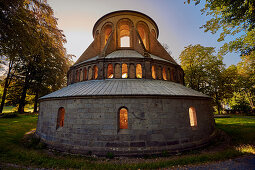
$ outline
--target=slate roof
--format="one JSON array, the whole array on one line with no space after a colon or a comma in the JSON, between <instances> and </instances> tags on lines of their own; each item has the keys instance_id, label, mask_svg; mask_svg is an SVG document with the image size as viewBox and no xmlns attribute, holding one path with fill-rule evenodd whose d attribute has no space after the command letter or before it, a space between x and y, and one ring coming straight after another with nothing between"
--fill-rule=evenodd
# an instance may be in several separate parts
<instances>
[{"instance_id":1,"label":"slate roof","mask_svg":"<svg viewBox=\"0 0 255 170\"><path fill-rule=\"evenodd\" d=\"M55 98L67 97L84 96L100 96L135 95L151 95L156 96L154 95L165 96L187 96L204 97L209 98L209 96L203 94L192 89L186 87L180 84L168 81L159 80L139 79L107 79L105 80L92 80L75 83L40 98L40 99Z\"/></svg>"},{"instance_id":2,"label":"slate roof","mask_svg":"<svg viewBox=\"0 0 255 170\"><path fill-rule=\"evenodd\" d=\"M116 51L115 51L107 55L105 58L143 58L145 57L136 51L134 50L118 50ZM164 61L167 62L171 62L169 61L159 57L152 54L148 54L150 55L152 59ZM83 63L85 63L91 61L97 60L99 57L97 56L92 58L91 58L82 62L81 62L74 65L79 65Z\"/></svg>"}]
</instances>

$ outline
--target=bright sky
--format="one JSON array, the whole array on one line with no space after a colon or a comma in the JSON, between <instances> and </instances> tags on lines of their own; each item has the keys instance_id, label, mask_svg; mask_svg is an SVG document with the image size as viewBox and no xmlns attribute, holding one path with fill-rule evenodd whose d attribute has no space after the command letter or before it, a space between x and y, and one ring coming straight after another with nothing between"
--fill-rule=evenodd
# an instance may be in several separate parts
<instances>
[{"instance_id":1,"label":"bright sky","mask_svg":"<svg viewBox=\"0 0 255 170\"><path fill-rule=\"evenodd\" d=\"M185 0L48 0L48 2L55 12L55 15L58 19L59 28L63 30L66 36L67 42L65 45L69 54L73 54L77 57L73 59L76 61L93 40L92 33L93 26L98 19L104 15L113 11L122 10L133 10L141 12L151 17L157 24L159 28L159 36L158 40L162 43L166 43L169 47L174 58L177 59L184 48L190 44L200 44L204 46L216 47L216 51L220 49L218 48L225 43L221 42L217 42L218 34L205 33L200 27L209 19L208 16L202 15L200 11L202 5L194 6L194 4L189 5L184 3ZM232 53L224 56L224 63L228 66L232 64L236 64L241 59L238 53Z\"/></svg>"}]
</instances>

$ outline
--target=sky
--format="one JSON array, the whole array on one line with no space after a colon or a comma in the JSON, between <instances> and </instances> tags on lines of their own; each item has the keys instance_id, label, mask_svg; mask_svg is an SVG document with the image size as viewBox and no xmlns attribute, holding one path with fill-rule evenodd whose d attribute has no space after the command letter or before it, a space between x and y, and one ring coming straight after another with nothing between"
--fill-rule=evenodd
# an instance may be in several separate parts
<instances>
[{"instance_id":1,"label":"sky","mask_svg":"<svg viewBox=\"0 0 255 170\"><path fill-rule=\"evenodd\" d=\"M212 34L209 32L205 33L202 29L198 28L207 22L206 21L210 18L205 15L201 15L200 9L203 7L202 5L184 4L184 0L48 0L48 2L53 9L58 22L59 27L65 34L67 41L65 45L68 54L72 54L77 57L72 60L76 61L89 45L93 41L92 32L93 27L97 20L104 15L111 12L121 10L132 10L141 12L151 17L157 24L159 28L159 42L164 43L168 45L174 59L178 60L179 56L186 46L198 44L208 47L216 47L216 51L225 43L216 41L220 34ZM223 62L228 66L232 64L236 64L240 61L240 57L238 53L231 53L224 56ZM231 38L227 39L231 41Z\"/></svg>"}]
</instances>

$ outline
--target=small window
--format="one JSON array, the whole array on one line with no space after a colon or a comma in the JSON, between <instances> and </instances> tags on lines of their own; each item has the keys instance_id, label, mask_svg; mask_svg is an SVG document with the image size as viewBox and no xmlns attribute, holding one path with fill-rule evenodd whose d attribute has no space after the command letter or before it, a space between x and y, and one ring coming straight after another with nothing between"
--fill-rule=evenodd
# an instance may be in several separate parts
<instances>
[{"instance_id":1,"label":"small window","mask_svg":"<svg viewBox=\"0 0 255 170\"><path fill-rule=\"evenodd\" d=\"M129 36L125 36L120 38L121 46L122 47L130 47L130 37Z\"/></svg>"},{"instance_id":2,"label":"small window","mask_svg":"<svg viewBox=\"0 0 255 170\"><path fill-rule=\"evenodd\" d=\"M91 80L92 78L92 68L90 66L88 69L88 80Z\"/></svg>"},{"instance_id":3,"label":"small window","mask_svg":"<svg viewBox=\"0 0 255 170\"><path fill-rule=\"evenodd\" d=\"M117 78L121 78L121 69L120 64L116 64L115 67L115 72L114 77Z\"/></svg>"},{"instance_id":4,"label":"small window","mask_svg":"<svg viewBox=\"0 0 255 170\"><path fill-rule=\"evenodd\" d=\"M136 78L142 78L142 69L141 64L137 64L136 67Z\"/></svg>"},{"instance_id":5,"label":"small window","mask_svg":"<svg viewBox=\"0 0 255 170\"><path fill-rule=\"evenodd\" d=\"M190 125L192 127L198 126L197 125L197 121L195 108L194 107L190 107L189 110Z\"/></svg>"},{"instance_id":6,"label":"small window","mask_svg":"<svg viewBox=\"0 0 255 170\"><path fill-rule=\"evenodd\" d=\"M167 80L165 67L163 67L162 74L163 76L163 80Z\"/></svg>"},{"instance_id":7,"label":"small window","mask_svg":"<svg viewBox=\"0 0 255 170\"><path fill-rule=\"evenodd\" d=\"M79 74L79 70L76 70L76 82L79 82L79 77L80 79Z\"/></svg>"},{"instance_id":8,"label":"small window","mask_svg":"<svg viewBox=\"0 0 255 170\"><path fill-rule=\"evenodd\" d=\"M79 81L82 81L83 79L82 69L80 69L79 73L80 77Z\"/></svg>"},{"instance_id":9,"label":"small window","mask_svg":"<svg viewBox=\"0 0 255 170\"><path fill-rule=\"evenodd\" d=\"M94 75L93 79L97 79L98 77L98 67L96 65L93 67Z\"/></svg>"},{"instance_id":10,"label":"small window","mask_svg":"<svg viewBox=\"0 0 255 170\"><path fill-rule=\"evenodd\" d=\"M128 76L128 69L127 64L122 64L122 78L127 78Z\"/></svg>"},{"instance_id":11,"label":"small window","mask_svg":"<svg viewBox=\"0 0 255 170\"><path fill-rule=\"evenodd\" d=\"M152 68L151 72L152 70L152 78L155 79L156 79L156 77L155 66L153 64Z\"/></svg>"},{"instance_id":12,"label":"small window","mask_svg":"<svg viewBox=\"0 0 255 170\"><path fill-rule=\"evenodd\" d=\"M113 65L112 64L108 64L107 71L107 78L113 78Z\"/></svg>"},{"instance_id":13,"label":"small window","mask_svg":"<svg viewBox=\"0 0 255 170\"><path fill-rule=\"evenodd\" d=\"M84 73L83 80L87 80L87 70L88 69L84 68Z\"/></svg>"},{"instance_id":14,"label":"small window","mask_svg":"<svg viewBox=\"0 0 255 170\"><path fill-rule=\"evenodd\" d=\"M128 129L128 110L125 108L121 108L119 111L119 129Z\"/></svg>"},{"instance_id":15,"label":"small window","mask_svg":"<svg viewBox=\"0 0 255 170\"><path fill-rule=\"evenodd\" d=\"M65 111L64 107L60 107L58 110L57 123L56 129L60 128L58 127L63 127L64 125L64 119Z\"/></svg>"}]
</instances>

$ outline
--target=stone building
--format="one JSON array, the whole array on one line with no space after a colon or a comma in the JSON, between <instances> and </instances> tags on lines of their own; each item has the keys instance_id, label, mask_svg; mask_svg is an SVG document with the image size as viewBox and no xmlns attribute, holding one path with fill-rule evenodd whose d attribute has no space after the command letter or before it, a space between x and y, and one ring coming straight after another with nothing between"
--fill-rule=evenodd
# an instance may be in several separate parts
<instances>
[{"instance_id":1,"label":"stone building","mask_svg":"<svg viewBox=\"0 0 255 170\"><path fill-rule=\"evenodd\" d=\"M85 154L89 152L94 154L105 155L108 151L117 155L158 154L164 151L177 152L204 146L214 135L214 122L211 105L211 99L207 96L184 86L184 74L182 69L168 53L158 41L159 30L155 21L148 16L139 12L126 10L109 13L99 19L95 24L92 32L94 40L67 73L68 86L64 88L40 98L40 107L38 124L36 134L50 146L63 151Z\"/></svg>"}]
</instances>

